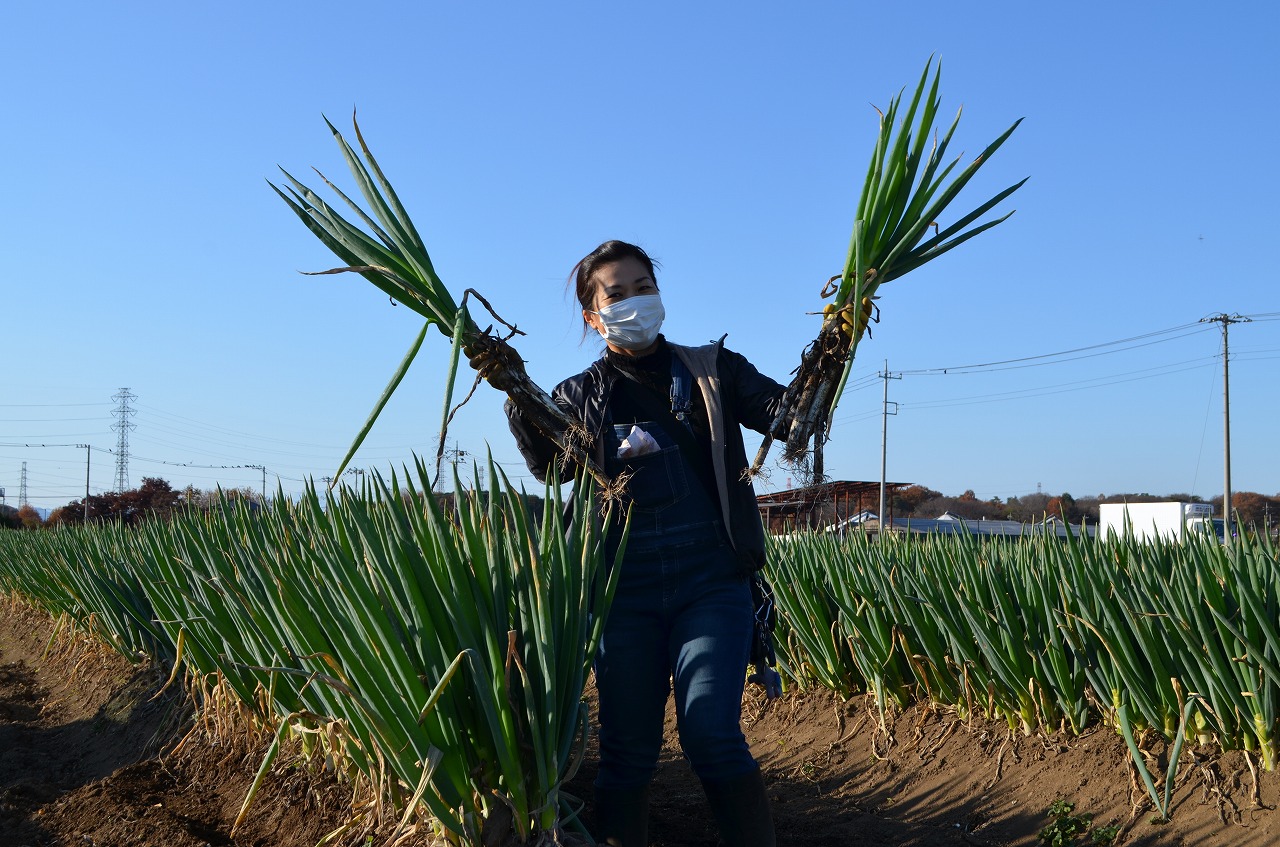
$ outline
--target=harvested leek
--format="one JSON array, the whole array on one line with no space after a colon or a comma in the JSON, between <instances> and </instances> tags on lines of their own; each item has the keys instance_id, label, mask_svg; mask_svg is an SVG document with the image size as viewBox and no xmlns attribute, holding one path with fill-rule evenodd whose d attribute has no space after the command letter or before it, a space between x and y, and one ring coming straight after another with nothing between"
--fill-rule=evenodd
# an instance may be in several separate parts
<instances>
[{"instance_id":1,"label":"harvested leek","mask_svg":"<svg viewBox=\"0 0 1280 847\"><path fill-rule=\"evenodd\" d=\"M477 327L465 303L470 296L489 306L478 293L468 289L460 302L455 300L436 272L420 235L369 149L353 116L353 128L362 153L358 154L335 127L326 120L368 208L368 212L321 174L321 179L352 210L362 226L348 221L312 190L281 168L289 184L284 189L269 183L315 236L342 260L346 265L317 273L325 274L350 272L360 274L395 301L421 315L426 321L332 478L337 479L353 457L422 346L431 325L450 338L452 344L437 454L437 475L447 429L460 351L484 349L503 371L504 390L528 420L561 448L566 459L592 473L600 482L608 482L585 450L582 429L558 408L548 394L527 377L521 357L507 341L516 331L503 338Z\"/></svg>"},{"instance_id":2,"label":"harvested leek","mask_svg":"<svg viewBox=\"0 0 1280 847\"><path fill-rule=\"evenodd\" d=\"M813 444L815 478L821 478L821 451L859 343L869 323L877 289L1007 219L1010 214L970 227L1023 184L1025 179L1005 189L944 228L938 222L948 205L1018 126L1018 120L948 182L960 159L944 163L944 157L959 120L959 112L941 139L936 138L934 123L939 106L940 64L930 78L931 58L904 113L901 92L881 115L879 132L858 205L844 270L823 289L823 297L834 297L825 311L821 331L803 353L801 363L749 472L758 474L775 439L785 442L784 459L797 462ZM930 135L935 135L933 146L926 150ZM925 238L932 226L935 234Z\"/></svg>"}]
</instances>

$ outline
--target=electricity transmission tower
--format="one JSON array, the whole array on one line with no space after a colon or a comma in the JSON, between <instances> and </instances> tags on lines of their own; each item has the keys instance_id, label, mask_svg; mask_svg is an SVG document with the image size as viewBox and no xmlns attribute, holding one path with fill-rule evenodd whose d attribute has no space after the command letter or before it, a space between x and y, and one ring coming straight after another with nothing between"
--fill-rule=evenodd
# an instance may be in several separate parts
<instances>
[{"instance_id":1,"label":"electricity transmission tower","mask_svg":"<svg viewBox=\"0 0 1280 847\"><path fill-rule=\"evenodd\" d=\"M129 457L128 432L137 426L128 420L136 413L129 405L131 400L137 399L128 388L121 388L119 392L111 398L119 404L112 413L118 420L110 427L117 432L115 491L119 493L129 489L128 461Z\"/></svg>"},{"instance_id":2,"label":"electricity transmission tower","mask_svg":"<svg viewBox=\"0 0 1280 847\"><path fill-rule=\"evenodd\" d=\"M19 508L28 505L27 467L27 462L23 461L21 468L19 496Z\"/></svg>"}]
</instances>

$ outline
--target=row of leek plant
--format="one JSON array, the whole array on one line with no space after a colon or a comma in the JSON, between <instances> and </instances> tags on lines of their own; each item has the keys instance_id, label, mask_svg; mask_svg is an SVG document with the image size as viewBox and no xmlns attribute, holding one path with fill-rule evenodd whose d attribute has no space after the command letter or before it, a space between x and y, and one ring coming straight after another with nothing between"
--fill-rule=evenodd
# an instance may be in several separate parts
<instances>
[{"instance_id":1,"label":"row of leek plant","mask_svg":"<svg viewBox=\"0 0 1280 847\"><path fill-rule=\"evenodd\" d=\"M581 696L615 582L608 579L589 485L579 485L569 506L575 518L565 533L558 487L550 486L542 524L534 525L525 499L491 466L488 478L500 480L488 496L459 497L448 511L432 496L402 490L398 476L376 477L359 496L322 494L310 487L298 503L283 502L260 514L233 503L216 512L124 529L109 526L0 534L0 585L90 629L132 658L139 652L180 661L194 675L221 680L245 704L284 727L307 720L340 722L347 761L374 781L382 780L406 807L420 799L451 843L479 843L488 828L509 828L520 842L553 836L572 820L574 803L562 790L584 747L588 712ZM430 473L421 462L415 469L419 491L429 490Z\"/></svg>"},{"instance_id":2,"label":"row of leek plant","mask_svg":"<svg viewBox=\"0 0 1280 847\"><path fill-rule=\"evenodd\" d=\"M174 660L174 644L155 622L149 597L136 569L129 566L135 534L129 528L114 523L100 525L89 530L78 527L61 527L56 531L0 532L0 591L27 599L62 622L69 621L83 633L94 636L133 662L148 656L165 663Z\"/></svg>"},{"instance_id":3,"label":"row of leek plant","mask_svg":"<svg viewBox=\"0 0 1280 847\"><path fill-rule=\"evenodd\" d=\"M821 685L845 693L872 692L882 712L922 698L970 714L1002 717L1022 732L1063 729L1076 733L1099 719L1115 723L1128 736L1149 728L1171 740L1214 741L1223 748L1255 751L1268 771L1275 768L1280 721L1280 563L1273 541L1251 536L1225 546L1208 537L1181 543L1144 541L1112 536L1102 540L1040 536L993 540L955 536L855 537L844 540L814 535L794 537L772 548L771 575L780 609L779 646L781 671L798 687Z\"/></svg>"}]
</instances>

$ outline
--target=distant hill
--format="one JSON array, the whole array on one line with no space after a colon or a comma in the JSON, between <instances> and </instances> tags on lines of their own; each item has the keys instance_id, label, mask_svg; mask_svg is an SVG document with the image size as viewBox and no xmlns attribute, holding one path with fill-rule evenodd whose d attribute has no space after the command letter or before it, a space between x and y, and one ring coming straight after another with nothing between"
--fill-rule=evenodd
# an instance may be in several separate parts
<instances>
[{"instance_id":1,"label":"distant hill","mask_svg":"<svg viewBox=\"0 0 1280 847\"><path fill-rule=\"evenodd\" d=\"M32 507L37 513L42 521L46 521L53 510L32 505ZM0 505L0 511L10 515L16 515L19 508L15 505L6 503Z\"/></svg>"}]
</instances>

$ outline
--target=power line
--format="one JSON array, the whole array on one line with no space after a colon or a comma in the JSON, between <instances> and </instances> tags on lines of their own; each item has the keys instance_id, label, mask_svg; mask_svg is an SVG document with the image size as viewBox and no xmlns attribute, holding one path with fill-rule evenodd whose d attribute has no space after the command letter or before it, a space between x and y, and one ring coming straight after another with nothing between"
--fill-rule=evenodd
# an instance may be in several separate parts
<instances>
[{"instance_id":1,"label":"power line","mask_svg":"<svg viewBox=\"0 0 1280 847\"><path fill-rule=\"evenodd\" d=\"M1211 357L1201 358L1122 373L1057 384L1010 391L902 404L911 408L938 408L987 402L1066 393L1103 387L1171 375L1205 367L1212 361Z\"/></svg>"},{"instance_id":2,"label":"power line","mask_svg":"<svg viewBox=\"0 0 1280 847\"><path fill-rule=\"evenodd\" d=\"M0 423L20 423L43 422L49 422L92 421L100 421L101 417L91 417L89 418L55 418L33 419L0 419Z\"/></svg>"},{"instance_id":3,"label":"power line","mask_svg":"<svg viewBox=\"0 0 1280 847\"><path fill-rule=\"evenodd\" d=\"M209 444L227 447L233 447L242 449L246 446L243 439L239 442L206 437L202 438L189 439L191 443L200 444ZM155 423L149 420L147 429L149 433L155 430L181 438L192 434L188 431L179 429ZM308 458L315 458L317 453L303 453L280 450L272 447L262 448L271 451L274 455L293 456ZM185 449L193 449L192 447L167 441L151 436L147 441ZM322 448L329 454L336 454L342 448L334 447Z\"/></svg>"},{"instance_id":4,"label":"power line","mask_svg":"<svg viewBox=\"0 0 1280 847\"><path fill-rule=\"evenodd\" d=\"M37 501L42 500L56 500L60 501L73 500L78 496L74 494L67 495L47 494L45 495L30 495L28 499Z\"/></svg>"},{"instance_id":5,"label":"power line","mask_svg":"<svg viewBox=\"0 0 1280 847\"><path fill-rule=\"evenodd\" d=\"M256 465L241 464L235 465L209 465L187 462L178 462L135 456L136 460L172 466L205 469L259 469L260 466ZM116 451L106 450L99 450L114 455Z\"/></svg>"},{"instance_id":6,"label":"power line","mask_svg":"<svg viewBox=\"0 0 1280 847\"><path fill-rule=\"evenodd\" d=\"M1201 358L1099 377L1024 389L913 402L904 400L901 407L919 410L928 410L993 402L1004 402L1108 387L1114 385L1157 378L1204 368L1211 362L1211 358ZM877 410L854 414L836 419L835 424L844 425L865 421L879 416L881 412Z\"/></svg>"},{"instance_id":7,"label":"power line","mask_svg":"<svg viewBox=\"0 0 1280 847\"><path fill-rule=\"evenodd\" d=\"M52 404L0 404L0 408L50 408L73 407L95 407L109 405L104 402L98 402L94 403L74 403Z\"/></svg>"},{"instance_id":8,"label":"power line","mask_svg":"<svg viewBox=\"0 0 1280 847\"><path fill-rule=\"evenodd\" d=\"M1059 352L977 364L908 370L900 371L904 375L950 375L1001 370L1008 370L1056 364L1118 353L1179 339L1204 331L1204 327L1190 324L1124 339ZM1120 344L1132 344L1127 347L1068 358L1060 357L1115 346ZM1173 332L1182 332L1178 335L1138 344L1131 343Z\"/></svg>"},{"instance_id":9,"label":"power line","mask_svg":"<svg viewBox=\"0 0 1280 847\"><path fill-rule=\"evenodd\" d=\"M249 433L215 425L167 412L152 406L139 404L139 408L145 409L162 417L189 424L194 424L198 427L242 438L252 438L257 440L273 442L300 447L312 447L325 450L331 450L342 449L331 445L316 444Z\"/></svg>"},{"instance_id":10,"label":"power line","mask_svg":"<svg viewBox=\"0 0 1280 847\"><path fill-rule=\"evenodd\" d=\"M1204 320L1192 324L1185 324L1121 339L1058 352L969 365L913 369L898 372L904 375L927 375L931 376L982 373L1056 364L1122 352L1187 337L1205 329ZM914 408L938 408L1066 393L1161 377L1203 367L1199 360L1193 359L1143 369L1053 385L1003 392L902 404ZM1249 350L1244 355L1236 354L1232 357L1254 362L1278 357L1256 355L1275 351L1270 348ZM879 413L867 412L837 419L834 423L845 424L866 420ZM1118 345L1130 345L1117 349L1105 350ZM1280 313L1267 313L1280 319ZM1081 356L1072 356L1076 353L1088 353Z\"/></svg>"},{"instance_id":11,"label":"power line","mask_svg":"<svg viewBox=\"0 0 1280 847\"><path fill-rule=\"evenodd\" d=\"M1159 378L1202 369L1208 366L1209 359L1202 357L1131 371L1112 373L1081 380L1002 392L918 402L904 402L902 407L928 410L993 402L1005 402L1108 387L1120 384ZM1200 321L1200 326L1182 325L1100 344L1038 356L1031 356L986 363L985 370L982 365L908 370L901 373L921 375L938 375L962 372L968 366L970 374L1045 365L1074 360L1059 357L1086 351L1100 351L1073 358L1084 359L1121 352L1190 336L1203 327ZM1232 351L1232 358L1245 361L1261 361L1279 357L1264 354L1277 352L1273 347L1241 348ZM879 415L879 411L867 411L837 418L832 424L843 426L865 422ZM1122 349L1106 350L1119 345L1128 345ZM1053 361L1045 361L1055 356L1060 358Z\"/></svg>"}]
</instances>

